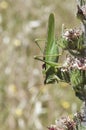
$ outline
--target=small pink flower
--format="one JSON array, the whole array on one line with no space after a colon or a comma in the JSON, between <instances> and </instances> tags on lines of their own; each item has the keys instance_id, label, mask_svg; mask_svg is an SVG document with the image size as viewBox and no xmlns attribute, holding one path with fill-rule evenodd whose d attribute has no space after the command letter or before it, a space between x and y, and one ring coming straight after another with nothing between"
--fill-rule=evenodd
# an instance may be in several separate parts
<instances>
[{"instance_id":1,"label":"small pink flower","mask_svg":"<svg viewBox=\"0 0 86 130\"><path fill-rule=\"evenodd\" d=\"M56 125L51 125L51 126L47 128L50 130L58 130L56 127Z\"/></svg>"},{"instance_id":2,"label":"small pink flower","mask_svg":"<svg viewBox=\"0 0 86 130\"><path fill-rule=\"evenodd\" d=\"M80 58L82 57L78 58L68 56L66 59L66 60L63 64L63 66L61 70L64 71L65 71L69 70L70 72L70 70L75 68L76 69L82 70L86 70L86 57Z\"/></svg>"}]
</instances>

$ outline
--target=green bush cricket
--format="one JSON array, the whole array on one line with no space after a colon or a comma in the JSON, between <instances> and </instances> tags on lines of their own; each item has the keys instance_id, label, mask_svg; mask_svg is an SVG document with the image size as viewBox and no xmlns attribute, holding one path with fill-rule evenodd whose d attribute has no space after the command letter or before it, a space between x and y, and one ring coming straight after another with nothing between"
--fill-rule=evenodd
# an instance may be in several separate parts
<instances>
[{"instance_id":1,"label":"green bush cricket","mask_svg":"<svg viewBox=\"0 0 86 130\"><path fill-rule=\"evenodd\" d=\"M57 39L55 37L55 22L54 15L52 12L49 17L48 24L48 30L47 39L45 44L45 48L43 54L43 59L41 59L37 56L35 56L35 59L39 60L44 62L43 67L43 68L45 75L45 79L44 83L46 84L55 82L56 81L60 80L58 76L57 75L58 68L61 66L58 62L59 54L60 56L57 42ZM40 49L41 49L37 42L37 41L36 39L36 43Z\"/></svg>"}]
</instances>

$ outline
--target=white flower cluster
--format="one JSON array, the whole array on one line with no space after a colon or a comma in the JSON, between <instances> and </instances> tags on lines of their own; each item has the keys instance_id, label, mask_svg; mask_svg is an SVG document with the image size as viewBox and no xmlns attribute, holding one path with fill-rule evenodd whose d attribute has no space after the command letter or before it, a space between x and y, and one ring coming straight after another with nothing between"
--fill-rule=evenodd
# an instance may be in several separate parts
<instances>
[{"instance_id":1,"label":"white flower cluster","mask_svg":"<svg viewBox=\"0 0 86 130\"><path fill-rule=\"evenodd\" d=\"M75 130L76 126L76 122L72 120L68 117L64 117L60 119L55 121L55 125L51 125L51 126L47 128L50 130L66 130L64 129L70 130L68 129L72 130Z\"/></svg>"},{"instance_id":2,"label":"white flower cluster","mask_svg":"<svg viewBox=\"0 0 86 130\"><path fill-rule=\"evenodd\" d=\"M73 57L72 57L68 55L65 62L64 61L63 66L61 70L62 71L72 70L73 68L81 70L86 70L86 57L81 58L83 57L75 57L77 58Z\"/></svg>"},{"instance_id":3,"label":"white flower cluster","mask_svg":"<svg viewBox=\"0 0 86 130\"><path fill-rule=\"evenodd\" d=\"M80 38L78 37L82 35L82 31L79 29L68 29L64 32L62 37L67 40L71 41L77 39L78 38Z\"/></svg>"}]
</instances>

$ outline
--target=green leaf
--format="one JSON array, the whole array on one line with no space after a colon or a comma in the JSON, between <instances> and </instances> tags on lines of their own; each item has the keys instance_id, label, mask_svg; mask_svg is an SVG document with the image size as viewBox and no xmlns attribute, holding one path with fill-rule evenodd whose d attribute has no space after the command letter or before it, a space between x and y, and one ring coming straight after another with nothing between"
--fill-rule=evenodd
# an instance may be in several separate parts
<instances>
[{"instance_id":1,"label":"green leaf","mask_svg":"<svg viewBox=\"0 0 86 130\"><path fill-rule=\"evenodd\" d=\"M75 69L73 70L72 71L70 76L71 80L71 83L75 92L76 95L79 99L84 100L86 99L86 90L85 85L86 79L85 74L86 74L85 70L81 70Z\"/></svg>"}]
</instances>

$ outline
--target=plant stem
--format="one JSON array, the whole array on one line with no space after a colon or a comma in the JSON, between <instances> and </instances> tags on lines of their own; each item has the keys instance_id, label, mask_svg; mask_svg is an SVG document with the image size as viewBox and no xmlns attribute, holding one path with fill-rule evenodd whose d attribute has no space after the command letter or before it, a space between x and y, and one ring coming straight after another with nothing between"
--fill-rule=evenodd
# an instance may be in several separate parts
<instances>
[{"instance_id":1,"label":"plant stem","mask_svg":"<svg viewBox=\"0 0 86 130\"><path fill-rule=\"evenodd\" d=\"M82 123L81 123L83 127L86 127L86 100L84 104L84 105L81 111L82 111L82 113L84 117Z\"/></svg>"},{"instance_id":2,"label":"plant stem","mask_svg":"<svg viewBox=\"0 0 86 130\"><path fill-rule=\"evenodd\" d=\"M86 46L86 23L83 22L82 24L82 28L84 35L84 43Z\"/></svg>"}]
</instances>

